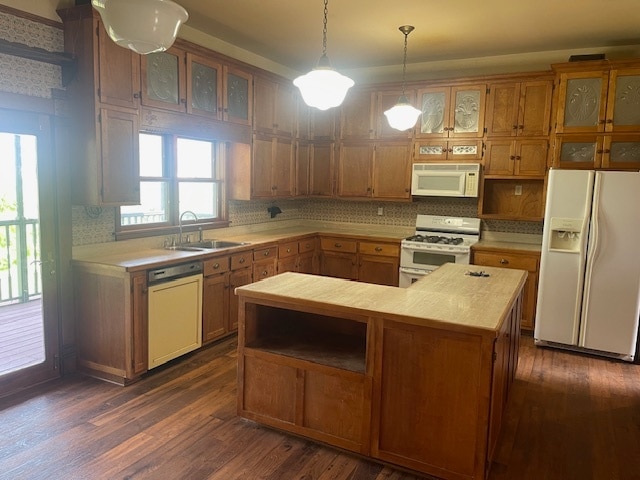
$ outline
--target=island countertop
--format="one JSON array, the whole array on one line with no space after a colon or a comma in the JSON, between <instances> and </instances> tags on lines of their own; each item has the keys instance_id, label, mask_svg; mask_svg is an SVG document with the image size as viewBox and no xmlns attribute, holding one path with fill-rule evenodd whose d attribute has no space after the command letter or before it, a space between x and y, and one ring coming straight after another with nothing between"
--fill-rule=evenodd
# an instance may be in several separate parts
<instances>
[{"instance_id":1,"label":"island countertop","mask_svg":"<svg viewBox=\"0 0 640 480\"><path fill-rule=\"evenodd\" d=\"M525 283L527 272L519 270L454 264L446 264L407 288L401 288L363 283L340 279L288 272L237 288L236 293L249 299L268 301L290 301L328 308L337 312L342 311L392 318L409 324L452 329L475 329L497 332ZM489 276L473 276L468 273L482 271Z\"/></svg>"}]
</instances>

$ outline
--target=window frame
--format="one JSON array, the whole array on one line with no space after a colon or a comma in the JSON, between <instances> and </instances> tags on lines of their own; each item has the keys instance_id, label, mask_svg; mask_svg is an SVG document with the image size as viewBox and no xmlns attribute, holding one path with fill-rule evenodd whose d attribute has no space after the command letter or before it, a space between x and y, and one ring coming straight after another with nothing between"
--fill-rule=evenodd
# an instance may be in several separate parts
<instances>
[{"instance_id":1,"label":"window frame","mask_svg":"<svg viewBox=\"0 0 640 480\"><path fill-rule=\"evenodd\" d=\"M179 233L179 186L181 182L190 182L213 183L218 185L218 217L195 220L192 216L185 216L182 225L183 234L200 230L223 228L229 226L226 175L226 143L220 140L204 136L187 135L170 132L164 132L141 130L138 134L156 135L162 137L163 159L163 177L150 177L140 176L140 182L149 181L167 181L167 199L165 205L167 212L167 221L145 224L121 225L121 207L117 207L115 222L115 234L116 240L122 240L164 235L175 235ZM186 139L199 141L210 142L215 150L215 166L212 178L177 178L177 149L178 139Z\"/></svg>"}]
</instances>

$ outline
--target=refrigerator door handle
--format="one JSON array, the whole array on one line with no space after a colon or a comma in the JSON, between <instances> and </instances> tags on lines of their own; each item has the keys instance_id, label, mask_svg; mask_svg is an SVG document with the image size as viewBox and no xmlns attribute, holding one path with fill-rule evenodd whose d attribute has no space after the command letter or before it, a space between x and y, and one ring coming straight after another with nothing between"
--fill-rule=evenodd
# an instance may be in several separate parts
<instances>
[{"instance_id":1,"label":"refrigerator door handle","mask_svg":"<svg viewBox=\"0 0 640 480\"><path fill-rule=\"evenodd\" d=\"M587 326L589 297L594 264L599 252L600 242L599 216L600 208L600 197L602 176L596 171L595 179L591 220L587 249L587 254L583 292L579 346L584 346Z\"/></svg>"}]
</instances>

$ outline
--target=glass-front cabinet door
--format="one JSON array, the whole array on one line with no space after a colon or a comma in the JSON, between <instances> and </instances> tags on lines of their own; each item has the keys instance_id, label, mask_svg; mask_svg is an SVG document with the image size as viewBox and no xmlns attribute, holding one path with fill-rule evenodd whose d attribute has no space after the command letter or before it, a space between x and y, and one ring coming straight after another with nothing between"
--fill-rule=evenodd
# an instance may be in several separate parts
<instances>
[{"instance_id":1,"label":"glass-front cabinet door","mask_svg":"<svg viewBox=\"0 0 640 480\"><path fill-rule=\"evenodd\" d=\"M249 73L231 66L224 66L223 76L224 86L223 101L224 99L223 120L234 123L246 125L251 125L252 117L253 95L253 76Z\"/></svg>"},{"instance_id":2,"label":"glass-front cabinet door","mask_svg":"<svg viewBox=\"0 0 640 480\"><path fill-rule=\"evenodd\" d=\"M181 112L186 111L186 99L185 64L184 60L185 52L175 47L172 47L166 51L142 55L142 101L143 105Z\"/></svg>"},{"instance_id":3,"label":"glass-front cabinet door","mask_svg":"<svg viewBox=\"0 0 640 480\"><path fill-rule=\"evenodd\" d=\"M196 114L207 116L218 119L222 118L222 104L221 100L222 84L222 67L220 63L187 52L187 77L188 81L187 98L187 113Z\"/></svg>"},{"instance_id":4,"label":"glass-front cabinet door","mask_svg":"<svg viewBox=\"0 0 640 480\"><path fill-rule=\"evenodd\" d=\"M621 132L638 131L640 128L640 69L621 69L619 70L612 70L610 73L607 109L605 125L605 131L610 132Z\"/></svg>"},{"instance_id":5,"label":"glass-front cabinet door","mask_svg":"<svg viewBox=\"0 0 640 480\"><path fill-rule=\"evenodd\" d=\"M600 135L576 135L568 137L556 136L554 165L560 168L579 169L587 169L600 168L601 164L604 137Z\"/></svg>"},{"instance_id":6,"label":"glass-front cabinet door","mask_svg":"<svg viewBox=\"0 0 640 480\"><path fill-rule=\"evenodd\" d=\"M604 125L608 79L608 73L603 71L580 72L562 73L560 77L559 103L556 133L604 132Z\"/></svg>"},{"instance_id":7,"label":"glass-front cabinet door","mask_svg":"<svg viewBox=\"0 0 640 480\"><path fill-rule=\"evenodd\" d=\"M634 135L615 135L605 136L604 140L603 151L602 167L610 169L640 169L640 135L636 134Z\"/></svg>"},{"instance_id":8,"label":"glass-front cabinet door","mask_svg":"<svg viewBox=\"0 0 640 480\"><path fill-rule=\"evenodd\" d=\"M419 107L422 111L416 134L417 137L425 138L436 137L483 137L484 117L486 98L486 85L469 85L465 86L445 87L435 87L418 90Z\"/></svg>"}]
</instances>

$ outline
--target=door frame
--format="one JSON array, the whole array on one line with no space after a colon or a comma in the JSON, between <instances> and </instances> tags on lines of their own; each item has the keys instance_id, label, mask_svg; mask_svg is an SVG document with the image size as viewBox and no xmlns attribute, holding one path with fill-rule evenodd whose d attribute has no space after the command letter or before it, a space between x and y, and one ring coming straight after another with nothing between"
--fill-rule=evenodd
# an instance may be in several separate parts
<instances>
[{"instance_id":1,"label":"door frame","mask_svg":"<svg viewBox=\"0 0 640 480\"><path fill-rule=\"evenodd\" d=\"M60 351L62 342L60 317L61 309L60 269L61 263L61 225L59 211L60 205L58 195L59 187L58 183L59 175L56 162L55 120L48 114L32 111L4 109L0 98L0 131L18 134L33 135L37 138L39 208L41 247L41 257L43 261L51 257L54 265L46 263L42 264L42 307L45 347L45 362L4 375L0 377L0 396L8 395L40 383L57 378L61 375ZM68 238L72 237L69 229Z\"/></svg>"}]
</instances>

